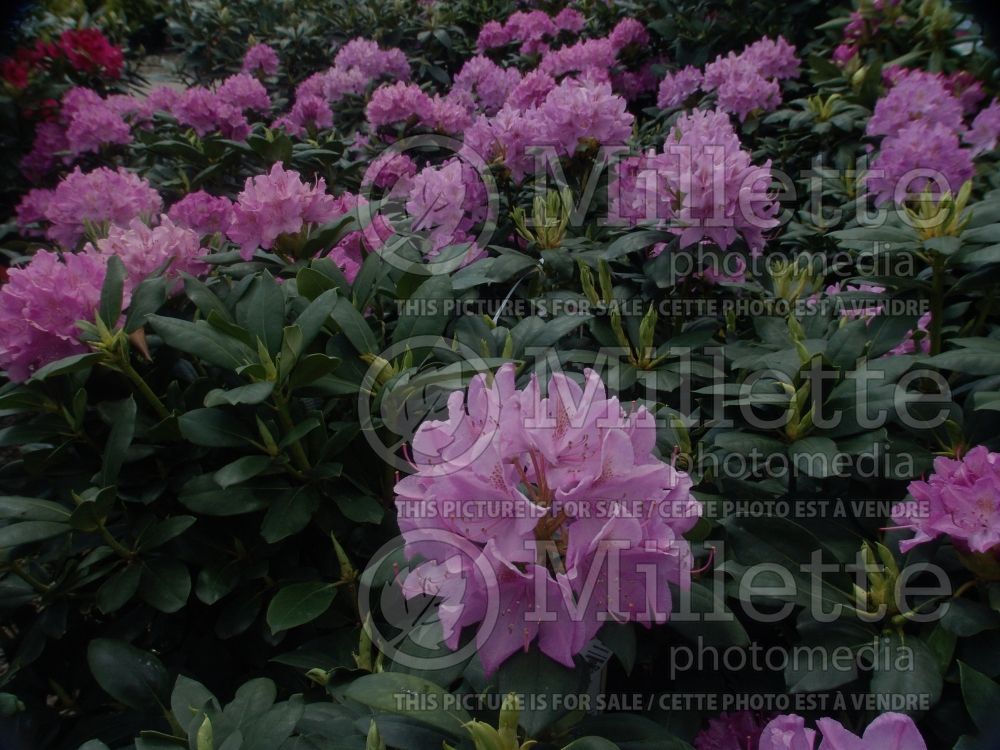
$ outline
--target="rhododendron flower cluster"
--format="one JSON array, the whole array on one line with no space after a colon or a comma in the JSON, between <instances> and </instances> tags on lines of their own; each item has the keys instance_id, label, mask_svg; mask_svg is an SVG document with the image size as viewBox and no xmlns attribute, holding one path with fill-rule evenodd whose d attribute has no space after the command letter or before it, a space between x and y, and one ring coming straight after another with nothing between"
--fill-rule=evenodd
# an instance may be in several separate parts
<instances>
[{"instance_id":1,"label":"rhododendron flower cluster","mask_svg":"<svg viewBox=\"0 0 1000 750\"><path fill-rule=\"evenodd\" d=\"M124 65L124 56L121 48L111 43L99 29L91 28L65 30L54 43L39 39L30 47L21 47L16 50L13 57L7 58L0 62L0 77L14 89L23 89L28 86L32 77L64 62L77 72L89 75L98 75L111 80L120 78Z\"/></svg>"},{"instance_id":2,"label":"rhododendron flower cluster","mask_svg":"<svg viewBox=\"0 0 1000 750\"><path fill-rule=\"evenodd\" d=\"M434 257L445 246L464 242L473 226L485 218L487 211L487 199L486 188L478 174L466 161L454 159L439 167L426 167L413 178L406 208L411 218L411 229L418 232L427 232L432 246L427 256ZM474 245L464 258L464 264L472 262L486 253Z\"/></svg>"},{"instance_id":3,"label":"rhododendron flower cluster","mask_svg":"<svg viewBox=\"0 0 1000 750\"><path fill-rule=\"evenodd\" d=\"M93 252L59 254L39 249L25 267L9 269L7 282L0 287L0 366L11 380L18 382L25 380L35 371L46 364L86 350L86 345L80 339L80 331L76 325L77 320L93 320L98 307L106 270L107 257Z\"/></svg>"},{"instance_id":4,"label":"rhododendron flower cluster","mask_svg":"<svg viewBox=\"0 0 1000 750\"><path fill-rule=\"evenodd\" d=\"M126 225L134 218L147 219L158 214L162 204L161 196L144 180L122 168L115 170L102 167L86 173L77 168L68 175L52 190L31 192L23 200L25 207L18 212L19 223L40 220L49 224L45 236L66 248L73 248L90 228L101 233L110 224Z\"/></svg>"},{"instance_id":5,"label":"rhododendron flower cluster","mask_svg":"<svg viewBox=\"0 0 1000 750\"><path fill-rule=\"evenodd\" d=\"M171 206L168 212L169 218L175 223L188 228L203 236L216 233L223 234L227 232L233 220L233 202L224 196L213 196L203 191L196 191L189 194Z\"/></svg>"},{"instance_id":6,"label":"rhododendron flower cluster","mask_svg":"<svg viewBox=\"0 0 1000 750\"><path fill-rule=\"evenodd\" d=\"M547 50L551 41L562 31L577 33L583 28L585 21L584 16L574 9L566 8L553 17L540 10L514 12L503 24L497 21L490 21L483 26L478 36L477 49L482 52L515 43L520 43L520 53L524 55L538 54Z\"/></svg>"},{"instance_id":7,"label":"rhododendron flower cluster","mask_svg":"<svg viewBox=\"0 0 1000 750\"><path fill-rule=\"evenodd\" d=\"M181 273L202 277L210 267L200 259L208 250L202 247L199 234L190 229L174 224L168 216L162 216L158 225L153 228L135 218L127 227L111 226L107 236L96 241L96 247L88 244L83 250L96 252L106 256L115 255L121 258L128 275L127 283L132 288L147 277L161 270L164 278L176 280L173 291L179 291Z\"/></svg>"},{"instance_id":8,"label":"rhododendron flower cluster","mask_svg":"<svg viewBox=\"0 0 1000 750\"><path fill-rule=\"evenodd\" d=\"M259 43L249 48L245 54L241 68L242 73L253 75L273 76L277 73L280 62L277 52L270 46L264 43Z\"/></svg>"},{"instance_id":9,"label":"rhododendron flower cluster","mask_svg":"<svg viewBox=\"0 0 1000 750\"><path fill-rule=\"evenodd\" d=\"M307 127L324 128L332 125L332 111L329 107L349 95L361 95L381 79L405 81L410 78L410 67L406 56L401 50L394 48L383 49L375 42L357 37L348 42L338 51L332 67L309 77L297 87L294 104L289 113L276 121L274 126L285 128L289 133L301 135Z\"/></svg>"},{"instance_id":10,"label":"rhododendron flower cluster","mask_svg":"<svg viewBox=\"0 0 1000 750\"><path fill-rule=\"evenodd\" d=\"M695 750L758 750L760 737L767 720L765 716L756 712L745 710L731 713L723 712L716 717L709 720L707 728L701 731L694 740Z\"/></svg>"},{"instance_id":11,"label":"rhododendron flower cluster","mask_svg":"<svg viewBox=\"0 0 1000 750\"><path fill-rule=\"evenodd\" d=\"M954 193L974 174L973 157L995 148L1000 132L1000 107L994 103L980 112L967 127L963 116L975 111L974 102L981 100L981 91L976 91L975 82L963 79L959 90L954 78L924 71L893 67L887 77L891 88L880 98L866 127L867 135L884 135L879 152L871 163L871 173L867 178L868 187L878 206L890 201L901 204L913 195L929 189L935 196L947 191ZM963 92L972 92L964 101L959 99Z\"/></svg>"},{"instance_id":12,"label":"rhododendron flower cluster","mask_svg":"<svg viewBox=\"0 0 1000 750\"><path fill-rule=\"evenodd\" d=\"M270 109L271 101L263 84L253 76L243 73L229 77L221 82L215 91L199 86L186 89L171 106L170 112L181 124L191 127L201 137L218 130L225 138L242 139L249 134L249 123L246 117L246 111L266 112Z\"/></svg>"},{"instance_id":13,"label":"rhododendron flower cluster","mask_svg":"<svg viewBox=\"0 0 1000 750\"><path fill-rule=\"evenodd\" d=\"M331 219L336 213L334 199L325 192L325 181L320 177L313 186L304 183L298 172L284 169L281 162L274 164L269 173L247 179L244 188L233 207L233 220L228 230L228 237L240 246L242 258L249 260L258 248L272 249L281 235L296 235L309 225L321 224Z\"/></svg>"},{"instance_id":14,"label":"rhododendron flower cluster","mask_svg":"<svg viewBox=\"0 0 1000 750\"><path fill-rule=\"evenodd\" d=\"M904 714L889 712L880 715L869 724L860 738L834 719L822 718L817 721L817 726L822 739L818 750L927 750L927 746L912 719ZM805 727L804 719L796 714L778 716L764 727L760 740L759 750L815 750L816 731Z\"/></svg>"},{"instance_id":15,"label":"rhododendron flower cluster","mask_svg":"<svg viewBox=\"0 0 1000 750\"><path fill-rule=\"evenodd\" d=\"M608 397L599 375L587 369L582 387L565 374L552 375L544 396L535 377L522 389L516 389L514 365L504 365L494 376L478 375L466 393L454 392L448 401L448 419L423 423L412 440L414 473L396 483L396 501L407 554L425 558L406 578L403 592L409 599L421 593L442 597L440 615L447 646L457 648L462 628L482 623L476 634L477 652L488 675L506 659L537 640L541 652L568 666L608 618L621 622L663 623L672 609L668 584L688 586L691 567L690 547L681 535L697 521L701 507L690 495L691 479L654 455L656 419L643 407L626 414L616 397ZM476 552L458 556L448 541L458 537ZM497 621L483 621L493 611Z\"/></svg>"},{"instance_id":16,"label":"rhododendron flower cluster","mask_svg":"<svg viewBox=\"0 0 1000 750\"><path fill-rule=\"evenodd\" d=\"M725 56L720 56L704 67L703 75L691 66L667 75L660 85L658 96L658 107L677 107L698 90L716 93L716 106L722 110L737 115L742 122L755 110L771 111L781 103L780 80L798 77L800 63L795 48L782 37L773 40L765 37L747 46L738 54L732 52Z\"/></svg>"},{"instance_id":17,"label":"rhododendron flower cluster","mask_svg":"<svg viewBox=\"0 0 1000 750\"><path fill-rule=\"evenodd\" d=\"M915 531L914 537L899 542L903 552L944 535L963 552L988 552L1000 545L1000 454L991 452L983 446L976 446L959 459L938 457L934 460L934 470L928 479L911 482L908 488L912 500L899 503L892 509L892 518L897 525Z\"/></svg>"},{"instance_id":18,"label":"rhododendron flower cluster","mask_svg":"<svg viewBox=\"0 0 1000 750\"><path fill-rule=\"evenodd\" d=\"M632 222L659 225L669 222L670 231L679 235L682 248L708 239L724 250L741 236L752 252L759 253L764 247L764 231L779 225L776 216L780 206L769 191L771 183L770 160L759 166L752 164L750 152L744 150L728 116L722 111L695 110L677 120L660 153L628 158L620 163L611 185L612 209L617 217Z\"/></svg>"}]
</instances>

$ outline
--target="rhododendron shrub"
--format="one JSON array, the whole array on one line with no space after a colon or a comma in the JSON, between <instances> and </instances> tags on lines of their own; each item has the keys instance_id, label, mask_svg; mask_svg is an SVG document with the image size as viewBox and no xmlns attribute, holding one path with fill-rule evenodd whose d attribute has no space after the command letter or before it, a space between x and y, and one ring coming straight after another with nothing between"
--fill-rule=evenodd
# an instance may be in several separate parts
<instances>
[{"instance_id":1,"label":"rhododendron shrub","mask_svg":"<svg viewBox=\"0 0 1000 750\"><path fill-rule=\"evenodd\" d=\"M487 614L487 601L499 602L499 614L476 632L477 651L488 675L518 649L526 650L536 638L542 652L568 667L606 621L663 623L672 611L668 584L689 585L692 555L682 534L693 526L701 511L690 493L690 478L653 454L656 421L643 406L628 414L614 397L608 398L599 376L588 369L582 387L566 375L553 375L543 396L535 377L522 389L515 388L515 367L507 365L490 378L477 375L466 394L456 392L448 400L449 419L424 423L413 437L414 473L396 484L396 501L408 554L429 558L408 575L404 591L411 597L421 593L442 596L441 618L447 644L457 648L462 628L479 623ZM482 558L443 559L451 534L475 544ZM455 513L437 514L435 504L455 503ZM480 510L485 506L502 509L497 513Z\"/></svg>"}]
</instances>

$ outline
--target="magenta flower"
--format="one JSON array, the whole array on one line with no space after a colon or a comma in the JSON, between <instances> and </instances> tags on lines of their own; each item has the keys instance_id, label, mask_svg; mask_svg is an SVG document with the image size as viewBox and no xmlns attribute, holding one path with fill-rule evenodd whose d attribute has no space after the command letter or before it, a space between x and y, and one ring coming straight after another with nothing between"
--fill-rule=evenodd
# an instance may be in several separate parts
<instances>
[{"instance_id":1,"label":"magenta flower","mask_svg":"<svg viewBox=\"0 0 1000 750\"><path fill-rule=\"evenodd\" d=\"M21 161L20 166L21 170L28 179L34 182L39 182L52 171L60 160L59 152L70 150L64 127L58 122L47 121L38 123L36 127L32 148Z\"/></svg>"},{"instance_id":2,"label":"magenta flower","mask_svg":"<svg viewBox=\"0 0 1000 750\"><path fill-rule=\"evenodd\" d=\"M110 227L107 237L97 240L96 249L89 243L84 250L98 253L104 256L116 255L121 258L128 274L127 287L132 290L145 278L162 269L162 275L167 279L176 281L173 288L175 293L181 289L181 273L197 276L207 275L210 267L200 259L209 251L201 245L200 235L193 230L174 224L168 216L162 216L159 225L151 228L139 220L133 220L127 228L115 226Z\"/></svg>"},{"instance_id":3,"label":"magenta flower","mask_svg":"<svg viewBox=\"0 0 1000 750\"><path fill-rule=\"evenodd\" d=\"M504 69L485 57L477 56L468 60L456 76L449 97L456 97L466 93L473 102L477 102L480 110L488 114L493 114L503 106L513 88L521 82L521 75L515 68Z\"/></svg>"},{"instance_id":4,"label":"magenta flower","mask_svg":"<svg viewBox=\"0 0 1000 750\"><path fill-rule=\"evenodd\" d=\"M702 82L702 74L698 69L692 66L686 67L668 75L661 82L658 91L657 106L661 108L668 108L681 106L689 97L700 89Z\"/></svg>"},{"instance_id":5,"label":"magenta flower","mask_svg":"<svg viewBox=\"0 0 1000 750\"><path fill-rule=\"evenodd\" d=\"M370 81L383 77L393 79L408 80L410 76L410 66L406 55L402 50L395 48L382 49L376 42L356 37L339 49L334 61L334 68L343 71L355 69L362 74Z\"/></svg>"},{"instance_id":6,"label":"magenta flower","mask_svg":"<svg viewBox=\"0 0 1000 750\"><path fill-rule=\"evenodd\" d=\"M201 236L218 233L225 234L233 220L233 204L229 199L223 196L213 196L203 191L196 191L189 194L171 206L168 212L168 216L174 223L192 230Z\"/></svg>"},{"instance_id":7,"label":"magenta flower","mask_svg":"<svg viewBox=\"0 0 1000 750\"><path fill-rule=\"evenodd\" d=\"M879 716L868 725L860 738L834 719L822 718L816 722L822 737L819 750L926 750L926 744L912 719L906 715L890 712ZM802 717L792 714L778 716L764 728L760 743L760 750L813 750L817 732L806 728Z\"/></svg>"},{"instance_id":8,"label":"magenta flower","mask_svg":"<svg viewBox=\"0 0 1000 750\"><path fill-rule=\"evenodd\" d=\"M943 124L921 119L905 125L899 132L884 139L877 155L872 161L866 180L870 194L874 195L877 207L889 201L901 204L911 197L928 189L936 196L948 191L955 193L974 175L973 155L971 150L962 147L955 132Z\"/></svg>"},{"instance_id":9,"label":"magenta flower","mask_svg":"<svg viewBox=\"0 0 1000 750\"><path fill-rule=\"evenodd\" d=\"M66 143L72 156L77 157L86 153L99 153L104 146L113 144L126 145L132 141L131 129L115 106L90 89L76 87L67 92L63 99L60 117L66 124Z\"/></svg>"},{"instance_id":10,"label":"magenta flower","mask_svg":"<svg viewBox=\"0 0 1000 750\"><path fill-rule=\"evenodd\" d=\"M325 181L320 177L313 186L303 183L298 172L284 169L279 161L273 165L270 173L248 178L233 207L233 221L227 232L230 239L240 245L242 258L249 261L258 248L272 249L280 236L297 234L309 225L321 224L333 218L336 213L334 199L325 192Z\"/></svg>"},{"instance_id":11,"label":"magenta flower","mask_svg":"<svg viewBox=\"0 0 1000 750\"><path fill-rule=\"evenodd\" d=\"M759 742L767 717L753 711L745 710L731 713L724 712L709 720L707 728L701 731L694 740L695 750L758 750Z\"/></svg>"},{"instance_id":12,"label":"magenta flower","mask_svg":"<svg viewBox=\"0 0 1000 750\"><path fill-rule=\"evenodd\" d=\"M48 238L68 249L74 248L89 228L103 234L110 224L126 225L135 218L149 219L159 213L162 203L160 196L146 181L122 168L116 171L103 167L84 174L78 167L57 185L44 209L44 218L50 225L46 233Z\"/></svg>"},{"instance_id":13,"label":"magenta flower","mask_svg":"<svg viewBox=\"0 0 1000 750\"><path fill-rule=\"evenodd\" d=\"M1000 138L1000 101L994 99L989 106L979 112L973 121L969 129L963 136L963 141L972 147L973 155L977 155L995 149Z\"/></svg>"},{"instance_id":14,"label":"magenta flower","mask_svg":"<svg viewBox=\"0 0 1000 750\"><path fill-rule=\"evenodd\" d=\"M390 85L385 85L375 90L366 108L366 117L373 128L409 121L422 122L430 120L434 106L430 97L415 84L408 84L400 81Z\"/></svg>"},{"instance_id":15,"label":"magenta flower","mask_svg":"<svg viewBox=\"0 0 1000 750\"><path fill-rule=\"evenodd\" d=\"M942 76L921 70L898 69L895 83L887 94L878 100L866 127L866 134L894 136L914 121L921 121L929 126L940 125L948 131L957 134L964 130L962 104L950 93Z\"/></svg>"},{"instance_id":16,"label":"magenta flower","mask_svg":"<svg viewBox=\"0 0 1000 750\"><path fill-rule=\"evenodd\" d=\"M629 45L644 46L649 43L649 35L644 25L636 19L626 17L619 21L608 36L608 40L617 53Z\"/></svg>"},{"instance_id":17,"label":"magenta flower","mask_svg":"<svg viewBox=\"0 0 1000 750\"><path fill-rule=\"evenodd\" d=\"M892 519L897 525L915 530L915 536L899 543L903 552L941 536L947 536L957 548L965 552L987 553L1000 545L1000 454L990 452L983 446L977 446L968 451L959 461L940 456L934 460L934 471L928 479L911 482L908 488L912 500L899 503L892 509Z\"/></svg>"},{"instance_id":18,"label":"magenta flower","mask_svg":"<svg viewBox=\"0 0 1000 750\"><path fill-rule=\"evenodd\" d=\"M264 85L256 78L250 75L241 73L225 79L218 87L216 91L216 96L221 105L226 105L241 112L248 110L258 112L267 112L271 107L271 100Z\"/></svg>"},{"instance_id":19,"label":"magenta flower","mask_svg":"<svg viewBox=\"0 0 1000 750\"><path fill-rule=\"evenodd\" d=\"M86 351L87 347L80 339L80 331L76 324L78 320L94 321L106 270L106 257L92 252L68 253L63 256L44 250L38 250L27 265L10 269L8 281L0 287L0 366L14 382L24 381L42 366L68 356Z\"/></svg>"},{"instance_id":20,"label":"magenta flower","mask_svg":"<svg viewBox=\"0 0 1000 750\"><path fill-rule=\"evenodd\" d=\"M279 58L277 52L267 44L259 43L246 50L241 69L242 73L254 75L272 76L277 73L279 65Z\"/></svg>"},{"instance_id":21,"label":"magenta flower","mask_svg":"<svg viewBox=\"0 0 1000 750\"><path fill-rule=\"evenodd\" d=\"M424 422L412 440L415 473L396 483L397 508L408 555L422 555L427 561L411 571L404 585L405 595L430 594L441 597L440 617L448 646L456 649L462 628L477 625L476 646L487 674L492 674L506 658L537 640L541 652L567 666L606 621L660 623L667 621L671 608L668 584L688 585L692 555L681 535L695 524L701 508L690 496L691 479L652 454L656 437L655 419L644 407L627 414L593 371L585 371L583 388L566 375L554 374L543 397L535 377L521 390L516 389L514 365L505 365L493 376L476 376L467 391L450 395L447 420ZM455 556L448 539L463 538L476 555ZM496 622L484 621L495 604Z\"/></svg>"},{"instance_id":22,"label":"magenta flower","mask_svg":"<svg viewBox=\"0 0 1000 750\"><path fill-rule=\"evenodd\" d=\"M573 156L582 140L601 145L622 145L630 138L634 119L627 109L626 101L613 93L609 84L585 80L565 79L554 88L531 116L535 119L535 131L537 143L556 146L560 156Z\"/></svg>"},{"instance_id":23,"label":"magenta flower","mask_svg":"<svg viewBox=\"0 0 1000 750\"><path fill-rule=\"evenodd\" d=\"M907 332L902 342L888 352L887 355L901 355L919 353L928 353L930 349L929 330L931 319L931 313L927 312L918 319L917 328ZM917 333L921 334L918 339Z\"/></svg>"}]
</instances>

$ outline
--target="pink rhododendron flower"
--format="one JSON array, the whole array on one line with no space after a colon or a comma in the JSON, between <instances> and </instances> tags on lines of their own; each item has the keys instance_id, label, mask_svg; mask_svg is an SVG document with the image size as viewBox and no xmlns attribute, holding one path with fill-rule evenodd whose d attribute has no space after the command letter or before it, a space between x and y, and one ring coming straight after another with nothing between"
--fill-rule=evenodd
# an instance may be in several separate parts
<instances>
[{"instance_id":1,"label":"pink rhododendron flower","mask_svg":"<svg viewBox=\"0 0 1000 750\"><path fill-rule=\"evenodd\" d=\"M879 152L872 161L866 180L869 192L875 197L875 204L879 206L889 201L901 204L913 195L922 193L928 188L935 196L947 191L955 193L974 175L973 152L962 147L955 132L943 124L920 119L905 125L899 132L884 139Z\"/></svg>"},{"instance_id":2,"label":"pink rhododendron flower","mask_svg":"<svg viewBox=\"0 0 1000 750\"><path fill-rule=\"evenodd\" d=\"M541 104L550 91L557 85L553 77L542 71L536 70L528 73L512 88L505 102L510 107L516 110L525 111Z\"/></svg>"},{"instance_id":3,"label":"pink rhododendron flower","mask_svg":"<svg viewBox=\"0 0 1000 750\"><path fill-rule=\"evenodd\" d=\"M279 58L277 52L267 44L259 43L248 49L244 57L241 70L242 73L254 75L258 74L271 77L277 73L279 65Z\"/></svg>"},{"instance_id":4,"label":"pink rhododendron flower","mask_svg":"<svg viewBox=\"0 0 1000 750\"><path fill-rule=\"evenodd\" d=\"M424 422L412 439L414 473L396 483L396 501L407 554L426 558L406 578L403 591L408 598L424 593L441 597L440 617L448 646L456 649L462 628L482 623L492 603L498 606L497 622L481 624L476 634L477 651L488 675L504 661L536 640L543 653L567 666L609 617L620 622L663 623L671 611L668 583L688 586L692 553L681 535L696 522L701 508L690 496L691 479L653 455L656 436L655 419L642 407L627 414L615 397L608 397L599 375L587 369L583 387L562 373L551 377L544 397L535 377L522 389L516 389L514 365L505 365L493 376L475 376L467 391L450 395L447 420ZM456 555L450 539L461 539L475 554Z\"/></svg>"},{"instance_id":5,"label":"pink rhododendron flower","mask_svg":"<svg viewBox=\"0 0 1000 750\"><path fill-rule=\"evenodd\" d=\"M658 91L657 106L661 108L669 108L681 106L689 97L700 89L702 82L702 74L698 69L692 66L688 66L673 73L668 74L661 82Z\"/></svg>"},{"instance_id":6,"label":"pink rhododendron flower","mask_svg":"<svg viewBox=\"0 0 1000 750\"><path fill-rule=\"evenodd\" d=\"M845 318L852 319L862 318L870 320L884 311L884 303L871 300L872 296L876 299L885 292L885 287L863 283L858 285L829 285L825 291L828 297L834 298L840 315ZM835 299L844 293L857 295L857 299Z\"/></svg>"},{"instance_id":7,"label":"pink rhododendron flower","mask_svg":"<svg viewBox=\"0 0 1000 750\"><path fill-rule=\"evenodd\" d=\"M233 203L225 196L213 196L203 191L191 192L169 208L168 216L174 223L189 228L201 236L218 233L225 234L233 221Z\"/></svg>"},{"instance_id":8,"label":"pink rhododendron flower","mask_svg":"<svg viewBox=\"0 0 1000 750\"><path fill-rule=\"evenodd\" d=\"M929 330L931 319L931 313L927 312L918 319L917 328L913 330L908 331L902 342L888 352L887 355L901 355L919 353L928 353L930 349Z\"/></svg>"},{"instance_id":9,"label":"pink rhododendron flower","mask_svg":"<svg viewBox=\"0 0 1000 750\"><path fill-rule=\"evenodd\" d=\"M566 6L553 17L553 23L557 29L575 33L579 33L583 28L585 24L585 17L577 10Z\"/></svg>"},{"instance_id":10,"label":"pink rhododendron flower","mask_svg":"<svg viewBox=\"0 0 1000 750\"><path fill-rule=\"evenodd\" d=\"M50 224L45 235L65 248L74 248L90 227L102 233L109 224L127 225L134 218L149 218L159 213L162 203L160 196L146 181L122 168L117 171L102 167L85 174L78 168L64 178L52 192L44 211L44 219Z\"/></svg>"},{"instance_id":11,"label":"pink rhododendron flower","mask_svg":"<svg viewBox=\"0 0 1000 750\"><path fill-rule=\"evenodd\" d=\"M608 146L624 144L630 137L634 118L626 109L627 105L624 99L613 94L610 85L586 80L566 79L554 88L531 116L535 119L535 135L537 144L556 146L561 156L573 156L582 140Z\"/></svg>"},{"instance_id":12,"label":"pink rhododendron flower","mask_svg":"<svg viewBox=\"0 0 1000 750\"><path fill-rule=\"evenodd\" d=\"M649 35L644 25L639 21L633 18L623 18L616 25L608 36L608 40L617 53L629 45L646 46L649 42Z\"/></svg>"},{"instance_id":13,"label":"pink rhododendron flower","mask_svg":"<svg viewBox=\"0 0 1000 750\"><path fill-rule=\"evenodd\" d=\"M934 471L928 479L911 482L908 488L912 500L901 502L892 508L892 519L898 526L912 529L915 533L914 537L900 542L900 548L903 552L941 536L947 536L960 551L986 553L1000 545L1000 454L991 452L983 446L975 446L959 460L942 457L934 458Z\"/></svg>"},{"instance_id":14,"label":"pink rhododendron flower","mask_svg":"<svg viewBox=\"0 0 1000 750\"><path fill-rule=\"evenodd\" d=\"M559 49L546 52L538 66L539 70L555 78L571 73L586 74L592 79L608 80L609 71L616 63L618 51L608 39L587 39Z\"/></svg>"},{"instance_id":15,"label":"pink rhododendron flower","mask_svg":"<svg viewBox=\"0 0 1000 750\"><path fill-rule=\"evenodd\" d=\"M38 182L52 171L60 159L59 152L70 150L64 127L57 122L47 121L39 123L36 127L34 139L31 150L25 155L20 164L21 171L32 181Z\"/></svg>"},{"instance_id":16,"label":"pink rhododendron flower","mask_svg":"<svg viewBox=\"0 0 1000 750\"><path fill-rule=\"evenodd\" d=\"M764 726L767 720L763 715L749 710L730 713L724 712L709 720L707 728L701 731L694 740L695 750L758 750L759 741Z\"/></svg>"},{"instance_id":17,"label":"pink rhododendron flower","mask_svg":"<svg viewBox=\"0 0 1000 750\"><path fill-rule=\"evenodd\" d=\"M428 167L421 171L412 179L406 208L411 218L411 230L426 233L431 243L429 257L435 257L443 247L468 241L467 233L486 217L487 207L486 188L475 169L467 163L458 159L454 159L439 167ZM464 265L480 257L484 254L478 248L472 257L466 257Z\"/></svg>"},{"instance_id":18,"label":"pink rhododendron flower","mask_svg":"<svg viewBox=\"0 0 1000 750\"><path fill-rule=\"evenodd\" d=\"M995 149L1000 138L1000 101L994 99L989 106L980 111L972 122L971 126L963 136L963 141L972 147L973 155L977 155Z\"/></svg>"},{"instance_id":19,"label":"pink rhododendron flower","mask_svg":"<svg viewBox=\"0 0 1000 750\"><path fill-rule=\"evenodd\" d=\"M115 255L121 258L128 273L127 286L132 290L145 278L162 269L162 276L176 281L174 288L175 293L181 289L181 274L185 273L193 276L202 276L208 272L209 266L200 259L208 252L201 244L200 235L193 230L174 224L168 216L162 216L158 226L152 228L138 220L133 220L128 227L112 226L105 238L97 240L96 247L88 244L84 251L94 251L106 256Z\"/></svg>"},{"instance_id":20,"label":"pink rhododendron flower","mask_svg":"<svg viewBox=\"0 0 1000 750\"><path fill-rule=\"evenodd\" d=\"M325 181L320 177L314 186L303 183L298 172L284 169L282 163L276 162L268 174L248 178L233 207L233 221L227 232L230 239L240 245L242 258L249 260L258 248L272 249L280 235L297 235L306 225L323 223L335 216L334 198L325 192Z\"/></svg>"},{"instance_id":21,"label":"pink rhododendron flower","mask_svg":"<svg viewBox=\"0 0 1000 750\"><path fill-rule=\"evenodd\" d=\"M264 85L256 78L250 75L241 73L225 79L218 87L216 91L216 96L219 102L241 112L245 110L260 112L267 112L271 106L270 98Z\"/></svg>"},{"instance_id":22,"label":"pink rhododendron flower","mask_svg":"<svg viewBox=\"0 0 1000 750\"><path fill-rule=\"evenodd\" d=\"M434 105L430 97L416 85L402 82L397 82L390 85L385 85L375 90L366 108L366 116L370 124L375 128L410 120L421 122L430 120Z\"/></svg>"},{"instance_id":23,"label":"pink rhododendron flower","mask_svg":"<svg viewBox=\"0 0 1000 750\"><path fill-rule=\"evenodd\" d=\"M760 253L764 244L763 232L778 225L779 204L769 192L771 183L770 160L759 166L752 164L750 152L744 150L728 116L722 111L695 110L677 120L660 153L624 160L612 184L612 209L619 218L651 225L669 225L670 231L679 235L682 249L708 239L724 250L741 236L753 253Z\"/></svg>"},{"instance_id":24,"label":"pink rhododendron flower","mask_svg":"<svg viewBox=\"0 0 1000 750\"><path fill-rule=\"evenodd\" d=\"M94 321L106 270L106 257L92 252L68 253L61 258L58 254L39 249L26 266L11 268L8 273L8 281L0 287L0 366L14 382L24 381L42 366L68 356L86 351L87 347L80 339L80 331L76 324L78 320Z\"/></svg>"},{"instance_id":25,"label":"pink rhododendron flower","mask_svg":"<svg viewBox=\"0 0 1000 750\"><path fill-rule=\"evenodd\" d=\"M356 37L339 49L334 61L334 67L341 70L355 68L371 80L382 77L406 80L410 77L410 66L406 55L402 50L395 48L380 48L376 42Z\"/></svg>"},{"instance_id":26,"label":"pink rhododendron flower","mask_svg":"<svg viewBox=\"0 0 1000 750\"><path fill-rule=\"evenodd\" d=\"M499 21L494 20L486 23L481 29L477 38L477 51L483 52L506 45L511 42L511 38L507 31Z\"/></svg>"},{"instance_id":27,"label":"pink rhododendron flower","mask_svg":"<svg viewBox=\"0 0 1000 750\"><path fill-rule=\"evenodd\" d=\"M962 105L949 91L942 76L921 70L899 69L897 79L886 95L879 99L866 126L866 134L894 136L906 126L918 120L930 126L939 124L949 131L957 134L964 130Z\"/></svg>"},{"instance_id":28,"label":"pink rhododendron flower","mask_svg":"<svg viewBox=\"0 0 1000 750\"><path fill-rule=\"evenodd\" d=\"M905 715L891 712L880 715L869 724L860 738L834 719L822 718L816 722L822 737L819 750L927 750L927 746L912 719ZM794 714L778 716L764 728L760 742L760 750L814 750L817 731L805 728L803 718Z\"/></svg>"},{"instance_id":29,"label":"pink rhododendron flower","mask_svg":"<svg viewBox=\"0 0 1000 750\"><path fill-rule=\"evenodd\" d=\"M453 97L464 92L469 94L473 101L477 102L480 110L488 114L493 114L502 107L511 91L522 80L518 69L504 69L485 57L477 56L468 60L456 76L449 97Z\"/></svg>"}]
</instances>

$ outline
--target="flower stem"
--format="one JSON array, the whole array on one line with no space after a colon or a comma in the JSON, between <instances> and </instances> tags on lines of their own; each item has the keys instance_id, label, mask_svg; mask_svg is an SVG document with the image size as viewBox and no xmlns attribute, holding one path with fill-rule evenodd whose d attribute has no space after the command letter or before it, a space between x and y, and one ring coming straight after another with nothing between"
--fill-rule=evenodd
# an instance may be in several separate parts
<instances>
[{"instance_id":1,"label":"flower stem","mask_svg":"<svg viewBox=\"0 0 1000 750\"><path fill-rule=\"evenodd\" d=\"M118 358L116 363L122 373L126 375L132 382L138 391L154 410L161 419L166 419L170 417L170 412L156 395L138 372L133 368L126 355Z\"/></svg>"}]
</instances>

